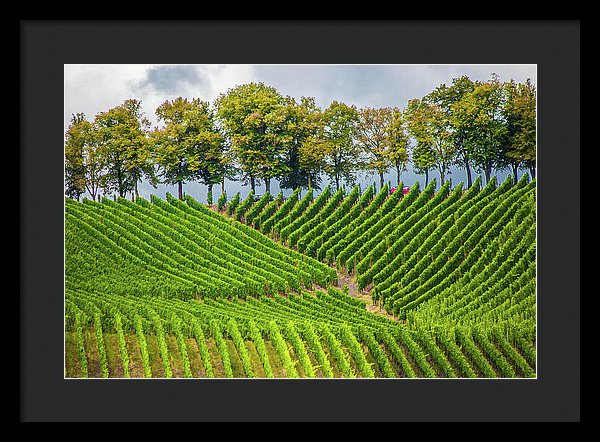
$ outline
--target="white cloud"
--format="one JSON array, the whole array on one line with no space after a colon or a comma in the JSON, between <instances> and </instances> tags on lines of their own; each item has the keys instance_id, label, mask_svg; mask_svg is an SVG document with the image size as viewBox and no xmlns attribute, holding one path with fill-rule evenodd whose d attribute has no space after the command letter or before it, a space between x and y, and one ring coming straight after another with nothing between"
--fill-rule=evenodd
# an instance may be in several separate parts
<instances>
[{"instance_id":1,"label":"white cloud","mask_svg":"<svg viewBox=\"0 0 600 442\"><path fill-rule=\"evenodd\" d=\"M88 64L84 65L64 65L64 126L65 132L70 124L71 115L82 112L91 120L98 114L123 103L127 99L132 98L142 100L142 109L153 124L156 124L155 110L162 102L179 97L200 99L212 102L219 94L236 85L256 80L252 65L162 65L126 64L97 65ZM189 67L189 70L173 69L173 66ZM198 78L193 78L194 73Z\"/></svg>"},{"instance_id":2,"label":"white cloud","mask_svg":"<svg viewBox=\"0 0 600 442\"><path fill-rule=\"evenodd\" d=\"M82 112L86 114L89 119L93 119L97 113L105 111L121 104L128 98L132 98L129 83L142 77L148 66L144 65L64 65L64 99L65 131L68 126L72 114Z\"/></svg>"},{"instance_id":3,"label":"white cloud","mask_svg":"<svg viewBox=\"0 0 600 442\"><path fill-rule=\"evenodd\" d=\"M156 124L155 110L162 102L179 97L196 98L212 102L229 88L252 81L263 81L285 95L290 95L298 99L302 96L314 97L319 106L326 108L334 99L358 106L395 106L404 107L410 98L420 98L442 83L450 84L453 78L465 74L474 80L487 80L492 72L497 73L502 81L514 80L522 83L528 78L537 83L537 65L313 65L249 65L241 64L219 65L160 65L126 64L88 65L64 65L64 125L67 130L72 114L83 112L91 119L98 113L122 104L126 99L133 98L141 100L143 110L151 121Z\"/></svg>"}]
</instances>

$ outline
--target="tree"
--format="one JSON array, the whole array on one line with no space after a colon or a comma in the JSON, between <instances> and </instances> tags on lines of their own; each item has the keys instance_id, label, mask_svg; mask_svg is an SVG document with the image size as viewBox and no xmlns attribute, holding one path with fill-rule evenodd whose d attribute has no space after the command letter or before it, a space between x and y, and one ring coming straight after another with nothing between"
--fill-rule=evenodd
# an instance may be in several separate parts
<instances>
[{"instance_id":1,"label":"tree","mask_svg":"<svg viewBox=\"0 0 600 442\"><path fill-rule=\"evenodd\" d=\"M231 88L225 93L219 95L215 102L217 114L221 121L228 137L243 174L248 177L253 193L255 190L256 180L261 179L265 181L266 192L270 192L270 180L283 175L290 170L286 162L286 152L287 146L290 142L290 137L287 131L287 114L284 97L279 94L275 88L267 86L262 83L249 83Z\"/></svg>"},{"instance_id":2,"label":"tree","mask_svg":"<svg viewBox=\"0 0 600 442\"><path fill-rule=\"evenodd\" d=\"M128 146L126 132L127 120L129 119L129 115L125 109L121 107L117 107L105 112L98 114L95 119L95 126L97 133L103 156L106 162L106 172L103 176L101 185L105 193L117 192L119 196L124 197L126 193L133 189L133 184L132 177L128 172L126 165L126 150Z\"/></svg>"},{"instance_id":3,"label":"tree","mask_svg":"<svg viewBox=\"0 0 600 442\"><path fill-rule=\"evenodd\" d=\"M141 112L141 103L137 100L126 100L123 105L113 108L108 111L98 114L95 119L95 128L105 161L106 171L102 179L102 188L109 193L116 191L121 198L130 192L137 196L137 183L145 176L154 184L155 182L152 157L147 137L146 129L149 124Z\"/></svg>"},{"instance_id":4,"label":"tree","mask_svg":"<svg viewBox=\"0 0 600 442\"><path fill-rule=\"evenodd\" d=\"M512 168L515 182L518 181L517 171L519 167L524 166L530 168L531 176L535 178L536 148L536 89L529 78L525 83L516 83L512 80L505 84L506 96L506 102L503 109L504 117L506 124L506 139L505 148L502 156L507 164Z\"/></svg>"},{"instance_id":5,"label":"tree","mask_svg":"<svg viewBox=\"0 0 600 442\"><path fill-rule=\"evenodd\" d=\"M237 181L240 171L236 165L235 160L235 155L232 149L230 144L225 136L223 136L222 141L223 142L222 146L221 173L220 177L221 189L221 194L225 193L225 180ZM220 128L221 132L223 134L222 130Z\"/></svg>"},{"instance_id":6,"label":"tree","mask_svg":"<svg viewBox=\"0 0 600 442\"><path fill-rule=\"evenodd\" d=\"M280 187L286 189L309 188L320 188L320 173L322 169L322 158L311 158L310 147L320 128L322 121L320 109L316 106L314 97L301 97L300 103L288 97L286 104L287 118L287 131L290 138L287 148L286 159L288 170L281 178Z\"/></svg>"},{"instance_id":7,"label":"tree","mask_svg":"<svg viewBox=\"0 0 600 442\"><path fill-rule=\"evenodd\" d=\"M99 178L103 165L99 158L95 153L98 147L94 142L93 126L87 119L84 113L72 114L70 125L65 135L65 192L66 196L79 200L84 193L88 191L94 201L100 184Z\"/></svg>"},{"instance_id":8,"label":"tree","mask_svg":"<svg viewBox=\"0 0 600 442\"><path fill-rule=\"evenodd\" d=\"M304 170L311 171L307 175L307 188L310 189L315 188L320 189L320 176L327 166L326 160L325 159L330 148L329 144L325 139L318 135L315 135L308 138L299 146L298 153L298 162L301 169Z\"/></svg>"},{"instance_id":9,"label":"tree","mask_svg":"<svg viewBox=\"0 0 600 442\"><path fill-rule=\"evenodd\" d=\"M463 100L466 95L474 91L475 84L465 75L452 79L452 84L449 88L444 84L440 85L428 95L428 99L440 107L445 114L451 141L454 147L456 164L465 168L467 179L467 187L472 186L472 175L471 168L473 152L472 143L469 142L471 138L471 133L474 129L473 120L474 113L468 109L470 102L467 100Z\"/></svg>"},{"instance_id":10,"label":"tree","mask_svg":"<svg viewBox=\"0 0 600 442\"><path fill-rule=\"evenodd\" d=\"M134 99L127 99L122 106L128 111L131 116L130 122L131 126L130 143L126 151L126 167L132 177L134 189L133 194L135 198L139 198L138 184L142 179L146 179L152 186L156 188L158 181L155 172L155 165L152 151L148 135L150 128L150 121L146 118L141 109L141 101Z\"/></svg>"},{"instance_id":11,"label":"tree","mask_svg":"<svg viewBox=\"0 0 600 442\"><path fill-rule=\"evenodd\" d=\"M420 100L416 99L410 100L406 110L406 116L408 123L408 130L418 143L412 153L413 164L418 172L425 173L427 186L428 180L428 171L434 168L438 170L441 183L445 182L446 175L450 173L450 166L454 161L455 151L448 128L447 117L441 108L434 103L430 103L427 96Z\"/></svg>"},{"instance_id":12,"label":"tree","mask_svg":"<svg viewBox=\"0 0 600 442\"><path fill-rule=\"evenodd\" d=\"M365 165L366 169L379 174L381 188L384 184L384 174L387 172L391 165L389 154L390 141L389 130L393 121L394 115L392 108L387 107L383 108L374 108L366 107L358 110L358 121L356 127L356 140L368 157Z\"/></svg>"},{"instance_id":13,"label":"tree","mask_svg":"<svg viewBox=\"0 0 600 442\"><path fill-rule=\"evenodd\" d=\"M472 144L472 158L476 169L484 173L487 182L489 182L493 168L503 167L502 158L503 147L506 142L507 128L503 118L502 110L505 99L504 88L497 75L493 74L488 82L476 82L473 91L465 95L463 105L464 117L471 122L468 142Z\"/></svg>"},{"instance_id":14,"label":"tree","mask_svg":"<svg viewBox=\"0 0 600 442\"><path fill-rule=\"evenodd\" d=\"M199 179L207 185L211 185L218 181L216 177L220 178L220 148L222 141L221 137L213 122L209 103L195 98L191 100L179 97L172 101L165 101L155 110L159 121L164 123L163 128L155 128L151 135L154 146L155 157L164 183L178 185L178 197L183 200L183 185L188 181Z\"/></svg>"},{"instance_id":15,"label":"tree","mask_svg":"<svg viewBox=\"0 0 600 442\"><path fill-rule=\"evenodd\" d=\"M435 165L440 175L440 183L444 183L446 179L446 175L450 174L450 167L455 161L455 156L456 152L455 147L452 141L452 135L449 130L448 119L446 115L440 107L434 104L429 109L430 114L428 123L432 141L432 146L434 151Z\"/></svg>"},{"instance_id":16,"label":"tree","mask_svg":"<svg viewBox=\"0 0 600 442\"><path fill-rule=\"evenodd\" d=\"M328 108L324 110L323 115L322 138L316 143L323 155L323 170L331 180L335 181L337 192L343 179L350 185L354 185L356 178L356 171L364 167L364 161L361 156L361 149L354 141L358 119L358 113L355 106L349 106L341 102L333 101Z\"/></svg>"},{"instance_id":17,"label":"tree","mask_svg":"<svg viewBox=\"0 0 600 442\"><path fill-rule=\"evenodd\" d=\"M224 136L217 126L215 120L215 116L208 102L197 101L198 105L190 111L199 114L190 116L196 121L203 123L197 127L198 132L195 137L190 139L199 161L198 168L194 175L199 182L207 186L207 195L212 195L212 188L214 184L222 183L222 191L224 191L224 179L230 173L229 158L226 153L226 148Z\"/></svg>"},{"instance_id":18,"label":"tree","mask_svg":"<svg viewBox=\"0 0 600 442\"><path fill-rule=\"evenodd\" d=\"M425 187L429 184L429 172L434 169L435 161L430 145L421 140L417 139L416 145L411 148L411 155L414 171L418 174L425 174Z\"/></svg>"},{"instance_id":19,"label":"tree","mask_svg":"<svg viewBox=\"0 0 600 442\"><path fill-rule=\"evenodd\" d=\"M397 108L393 108L393 117L387 131L388 143L387 157L396 170L397 179L396 184L399 185L401 172L406 170L406 167L409 161L409 137L404 119L401 111Z\"/></svg>"}]
</instances>

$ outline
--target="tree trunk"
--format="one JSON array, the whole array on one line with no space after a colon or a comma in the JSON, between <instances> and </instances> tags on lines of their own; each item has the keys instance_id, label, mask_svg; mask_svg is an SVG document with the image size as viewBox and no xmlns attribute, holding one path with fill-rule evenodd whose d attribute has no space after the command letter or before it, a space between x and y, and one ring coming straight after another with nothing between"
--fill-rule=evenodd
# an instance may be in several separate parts
<instances>
[{"instance_id":1,"label":"tree trunk","mask_svg":"<svg viewBox=\"0 0 600 442\"><path fill-rule=\"evenodd\" d=\"M96 195L96 193L94 187L88 188L90 187L86 187L86 189L90 195L93 201L95 201Z\"/></svg>"},{"instance_id":2,"label":"tree trunk","mask_svg":"<svg viewBox=\"0 0 600 442\"><path fill-rule=\"evenodd\" d=\"M213 185L212 183L207 185L207 202L210 206L211 205L213 204L212 197L212 191ZM210 195L210 199L209 197Z\"/></svg>"},{"instance_id":3,"label":"tree trunk","mask_svg":"<svg viewBox=\"0 0 600 442\"><path fill-rule=\"evenodd\" d=\"M312 188L311 177L311 176L309 172L307 179L308 177L308 189L311 189Z\"/></svg>"},{"instance_id":4,"label":"tree trunk","mask_svg":"<svg viewBox=\"0 0 600 442\"><path fill-rule=\"evenodd\" d=\"M428 177L428 170L425 170L425 176L426 180L425 183L425 187L429 186L428 185L429 178Z\"/></svg>"},{"instance_id":5,"label":"tree trunk","mask_svg":"<svg viewBox=\"0 0 600 442\"><path fill-rule=\"evenodd\" d=\"M384 184L384 174L381 172L379 173L380 177L380 188L383 188Z\"/></svg>"},{"instance_id":6,"label":"tree trunk","mask_svg":"<svg viewBox=\"0 0 600 442\"><path fill-rule=\"evenodd\" d=\"M397 179L397 186L401 185L400 184L400 176L401 172L400 169L400 165L396 165Z\"/></svg>"},{"instance_id":7,"label":"tree trunk","mask_svg":"<svg viewBox=\"0 0 600 442\"><path fill-rule=\"evenodd\" d=\"M472 185L472 178L470 166L470 165L467 158L465 161L465 166L467 178L467 188L470 188Z\"/></svg>"},{"instance_id":8,"label":"tree trunk","mask_svg":"<svg viewBox=\"0 0 600 442\"><path fill-rule=\"evenodd\" d=\"M489 182L491 178L491 168L492 170L491 164L486 164L484 172L485 174L486 180L486 184L489 183Z\"/></svg>"},{"instance_id":9,"label":"tree trunk","mask_svg":"<svg viewBox=\"0 0 600 442\"><path fill-rule=\"evenodd\" d=\"M339 190L339 178L338 174L335 175L336 191Z\"/></svg>"},{"instance_id":10,"label":"tree trunk","mask_svg":"<svg viewBox=\"0 0 600 442\"><path fill-rule=\"evenodd\" d=\"M514 177L514 183L517 183L518 181L518 165L517 163L513 163L511 164L512 168Z\"/></svg>"},{"instance_id":11,"label":"tree trunk","mask_svg":"<svg viewBox=\"0 0 600 442\"><path fill-rule=\"evenodd\" d=\"M139 196L138 187L138 182L136 178L134 185L134 196L132 196L132 201L133 201L137 200Z\"/></svg>"},{"instance_id":12,"label":"tree trunk","mask_svg":"<svg viewBox=\"0 0 600 442\"><path fill-rule=\"evenodd\" d=\"M255 191L255 180L254 176L250 175L250 181L251 189L254 194Z\"/></svg>"},{"instance_id":13,"label":"tree trunk","mask_svg":"<svg viewBox=\"0 0 600 442\"><path fill-rule=\"evenodd\" d=\"M120 167L117 171L118 190L119 196L122 197L124 196L124 190L122 182L121 170Z\"/></svg>"},{"instance_id":14,"label":"tree trunk","mask_svg":"<svg viewBox=\"0 0 600 442\"><path fill-rule=\"evenodd\" d=\"M182 173L183 158L181 157L180 156L177 168L177 176L181 178ZM182 183L181 179L178 182L178 196L180 200L183 200L183 198Z\"/></svg>"},{"instance_id":15,"label":"tree trunk","mask_svg":"<svg viewBox=\"0 0 600 442\"><path fill-rule=\"evenodd\" d=\"M221 194L224 194L225 192L225 177L223 177L221 181Z\"/></svg>"},{"instance_id":16,"label":"tree trunk","mask_svg":"<svg viewBox=\"0 0 600 442\"><path fill-rule=\"evenodd\" d=\"M531 177L533 180L535 177L535 168L536 167L532 166L529 168Z\"/></svg>"},{"instance_id":17,"label":"tree trunk","mask_svg":"<svg viewBox=\"0 0 600 442\"><path fill-rule=\"evenodd\" d=\"M91 186L86 185L85 188L88 193L89 193L92 198L93 201L95 201L95 197L96 191L95 193L95 188L92 184Z\"/></svg>"},{"instance_id":18,"label":"tree trunk","mask_svg":"<svg viewBox=\"0 0 600 442\"><path fill-rule=\"evenodd\" d=\"M270 193L270 183L271 179L270 178L266 178L264 179L265 183L265 193Z\"/></svg>"}]
</instances>

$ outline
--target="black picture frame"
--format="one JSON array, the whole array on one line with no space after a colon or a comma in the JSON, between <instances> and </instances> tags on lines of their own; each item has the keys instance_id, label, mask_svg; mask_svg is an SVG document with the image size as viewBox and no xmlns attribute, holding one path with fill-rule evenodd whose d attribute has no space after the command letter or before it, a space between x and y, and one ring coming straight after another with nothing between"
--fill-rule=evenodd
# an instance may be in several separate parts
<instances>
[{"instance_id":1,"label":"black picture frame","mask_svg":"<svg viewBox=\"0 0 600 442\"><path fill-rule=\"evenodd\" d=\"M201 421L206 422L295 422L318 421L355 422L483 422L580 421L580 174L580 24L578 20L528 21L433 21L355 20L226 21L22 20L20 26L20 355L19 421L24 422L136 421L141 422ZM538 378L531 380L147 380L64 380L63 351L64 250L63 195L63 66L68 63L162 63L487 64L538 64L538 99Z\"/></svg>"}]
</instances>

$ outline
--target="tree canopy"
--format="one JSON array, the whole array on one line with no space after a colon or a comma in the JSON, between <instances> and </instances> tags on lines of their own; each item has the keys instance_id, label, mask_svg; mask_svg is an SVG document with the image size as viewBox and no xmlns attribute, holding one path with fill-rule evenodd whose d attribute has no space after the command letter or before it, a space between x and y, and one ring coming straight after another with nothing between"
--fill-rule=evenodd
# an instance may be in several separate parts
<instances>
[{"instance_id":1,"label":"tree canopy","mask_svg":"<svg viewBox=\"0 0 600 442\"><path fill-rule=\"evenodd\" d=\"M267 86L263 83L249 83L230 89L218 97L215 103L218 116L222 120L226 135L228 136L243 173L247 176L250 182L252 191L255 191L256 179L265 181L266 192L270 191L270 182L272 178L278 177L290 170L286 162L286 147L291 142L287 127L287 111L285 98L274 88Z\"/></svg>"},{"instance_id":2,"label":"tree canopy","mask_svg":"<svg viewBox=\"0 0 600 442\"><path fill-rule=\"evenodd\" d=\"M398 185L401 173L410 166L415 173L425 175L425 186L429 183L430 174L437 170L440 184L446 180L454 165L465 169L469 188L472 183L472 172L482 173L489 182L493 170L511 169L516 182L518 169L527 169L535 177L536 157L536 92L534 83L501 82L493 73L488 81L474 81L464 75L453 79L451 85L441 84L426 95L409 100L405 107L362 107L334 100L324 109L319 108L314 97L295 98L283 95L275 88L258 81L235 86L220 94L212 103L201 99L180 97L162 102L155 111L159 125L153 128L142 111L141 101L129 98L120 105L99 113L90 121L83 112L73 115L65 136L65 194L76 199L87 193L94 201L100 193L138 196L138 184L144 180L155 186L159 183L177 185L179 198L183 198L183 185L191 181L206 185L212 200L212 186L221 182L223 194L225 180L243 180L256 194L256 185L263 183L269 194L272 180L277 179L282 189L319 188L325 175L338 191L343 184L354 185L360 172L377 174L382 187L385 173L395 169Z\"/></svg>"}]
</instances>

